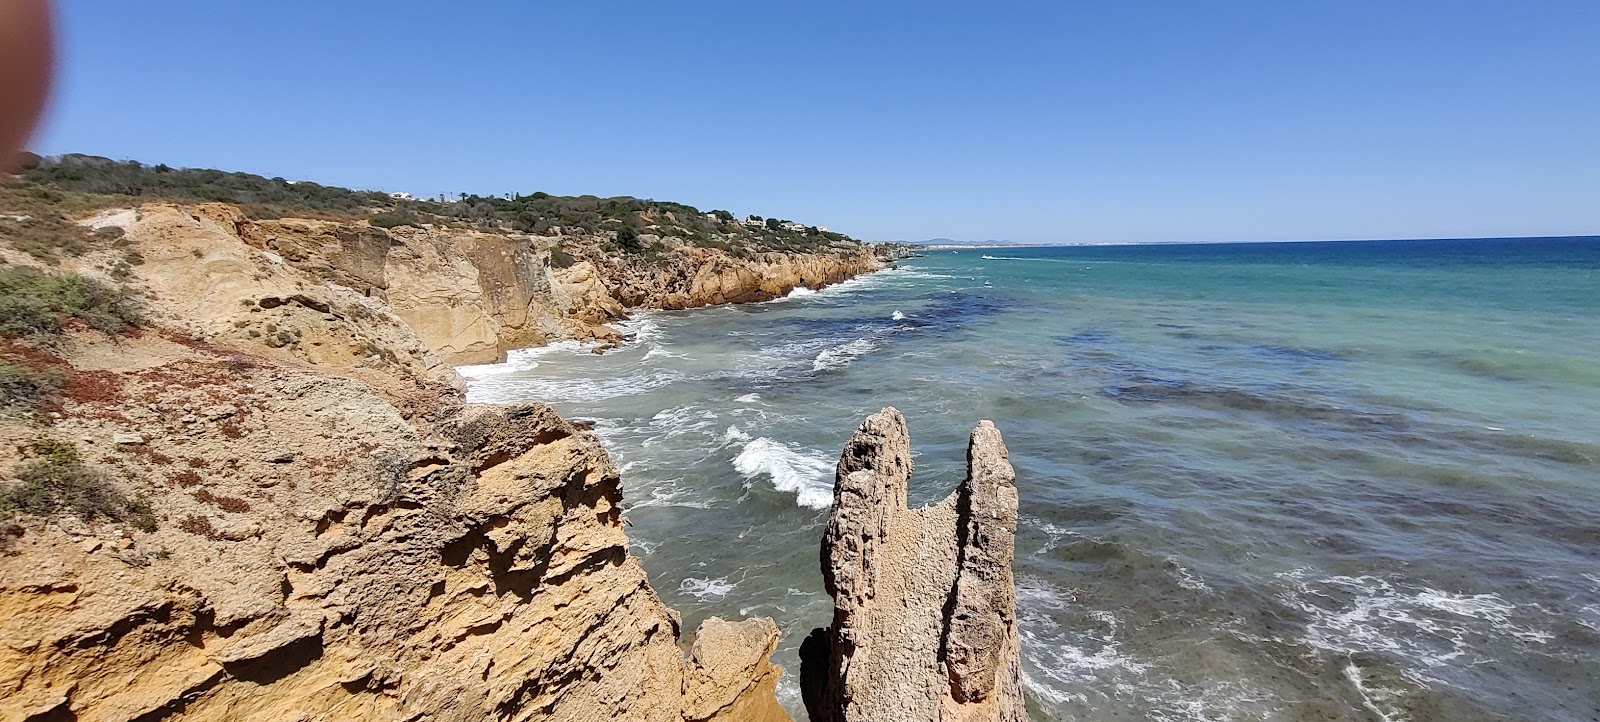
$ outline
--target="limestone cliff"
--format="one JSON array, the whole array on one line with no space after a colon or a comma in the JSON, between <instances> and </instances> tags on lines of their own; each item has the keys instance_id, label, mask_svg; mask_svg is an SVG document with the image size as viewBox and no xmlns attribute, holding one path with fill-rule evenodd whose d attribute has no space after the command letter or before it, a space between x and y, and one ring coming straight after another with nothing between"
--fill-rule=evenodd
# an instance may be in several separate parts
<instances>
[{"instance_id":1,"label":"limestone cliff","mask_svg":"<svg viewBox=\"0 0 1600 722\"><path fill-rule=\"evenodd\" d=\"M617 344L622 337L608 324L627 318L629 308L675 309L775 299L799 287L818 288L882 268L884 261L867 248L829 253L766 253L740 258L720 249L668 244L649 255L619 253L605 235L545 236L430 226L383 229L365 223L301 219L253 220L229 204L168 205L153 204L123 212L120 226L142 242L153 238L175 252L200 253L192 267L169 279L181 287L186 273L207 267L206 272L249 271L232 286L248 287L254 276L294 269L318 284L333 287L347 306L359 298L373 299L366 308L385 311L408 326L427 349L446 364L486 363L501 359L508 350L565 339ZM557 246L573 250L582 260L567 268L553 268L550 255ZM242 290L230 287L226 301L248 301ZM204 318L224 322L211 303ZM207 259L215 251L226 258Z\"/></svg>"},{"instance_id":2,"label":"limestone cliff","mask_svg":"<svg viewBox=\"0 0 1600 722\"><path fill-rule=\"evenodd\" d=\"M845 447L837 469L834 503L823 541L821 558L825 585L834 602L833 626L813 631L802 646L802 693L813 722L1021 721L1026 719L1020 682L1020 660L1012 569L1017 512L1014 473L998 430L986 420L973 430L968 449L968 476L958 489L943 501L923 509L907 509L907 488L912 472L909 436L903 416L891 407L867 419Z\"/></svg>"},{"instance_id":3,"label":"limestone cliff","mask_svg":"<svg viewBox=\"0 0 1600 722\"><path fill-rule=\"evenodd\" d=\"M129 251L142 259L129 278L144 299L144 328L115 337L79 327L48 343L4 340L5 352L65 380L47 418L0 413L0 489L13 489L41 448L70 448L83 467L73 473L142 503L151 513L143 522L66 514L10 515L0 536L0 720L280 719L285 720L787 720L772 694L782 671L767 661L779 635L771 620L706 621L686 655L676 614L662 604L627 545L620 503L622 481L595 436L542 406L465 406L451 362L566 332L552 274L534 246L509 238L296 220L252 221L227 206L154 205L97 219L124 229ZM90 255L64 264L94 277L106 259Z\"/></svg>"},{"instance_id":4,"label":"limestone cliff","mask_svg":"<svg viewBox=\"0 0 1600 722\"><path fill-rule=\"evenodd\" d=\"M758 302L780 297L797 288L817 289L883 268L884 261L868 249L836 254L786 253L763 253L744 258L735 257L719 249L680 246L660 256L647 259L605 253L591 249L585 255L589 268L579 272L599 275L621 305L628 307L666 309L682 309L729 303Z\"/></svg>"}]
</instances>

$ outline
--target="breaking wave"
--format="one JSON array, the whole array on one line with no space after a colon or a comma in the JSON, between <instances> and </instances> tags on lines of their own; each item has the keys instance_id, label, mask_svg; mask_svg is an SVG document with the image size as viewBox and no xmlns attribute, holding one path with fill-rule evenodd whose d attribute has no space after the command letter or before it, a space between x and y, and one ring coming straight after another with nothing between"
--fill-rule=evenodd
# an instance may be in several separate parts
<instances>
[{"instance_id":1,"label":"breaking wave","mask_svg":"<svg viewBox=\"0 0 1600 722\"><path fill-rule=\"evenodd\" d=\"M794 448L766 437L757 437L747 442L733 461L734 468L749 481L764 476L769 478L775 489L796 494L796 503L814 509L828 508L832 503L832 490L831 477L834 465L827 459L819 455ZM730 428L729 438L738 430Z\"/></svg>"},{"instance_id":2,"label":"breaking wave","mask_svg":"<svg viewBox=\"0 0 1600 722\"><path fill-rule=\"evenodd\" d=\"M588 351L594 348L599 344L568 340L554 343L539 347L512 350L508 352L506 361L501 363L465 365L455 367L455 370L467 379L476 379L538 368L540 358L560 353L572 353Z\"/></svg>"},{"instance_id":3,"label":"breaking wave","mask_svg":"<svg viewBox=\"0 0 1600 722\"><path fill-rule=\"evenodd\" d=\"M679 591L702 600L719 600L727 596L737 585L724 578L711 579L701 578L686 578L680 583Z\"/></svg>"},{"instance_id":4,"label":"breaking wave","mask_svg":"<svg viewBox=\"0 0 1600 722\"><path fill-rule=\"evenodd\" d=\"M812 370L818 372L846 367L857 358L870 352L876 347L875 343L867 339L858 339L826 349L820 352L813 361Z\"/></svg>"}]
</instances>

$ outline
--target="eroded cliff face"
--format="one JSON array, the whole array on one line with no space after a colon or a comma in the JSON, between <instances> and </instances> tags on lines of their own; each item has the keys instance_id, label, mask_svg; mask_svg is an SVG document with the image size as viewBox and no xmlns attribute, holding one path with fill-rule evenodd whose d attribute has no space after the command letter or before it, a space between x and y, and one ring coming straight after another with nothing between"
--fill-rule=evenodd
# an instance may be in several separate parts
<instances>
[{"instance_id":1,"label":"eroded cliff face","mask_svg":"<svg viewBox=\"0 0 1600 722\"><path fill-rule=\"evenodd\" d=\"M114 218L144 261L133 271L150 319L142 331L114 339L86 329L28 353L59 371L66 383L50 423L0 415L0 464L0 479L13 479L30 441L43 435L74 447L90 468L154 510L153 526L57 515L14 517L0 541L0 719L567 720L788 720L772 694L782 671L767 661L779 635L771 620L706 621L684 651L677 617L652 591L624 536L620 477L594 435L541 406L464 405L450 359L495 354L505 341L574 319L540 305L560 298L553 274L507 238L450 237L430 231L384 233L316 221L249 221L227 206L149 206ZM80 271L94 275L96 259L83 259Z\"/></svg>"},{"instance_id":2,"label":"eroded cliff face","mask_svg":"<svg viewBox=\"0 0 1600 722\"><path fill-rule=\"evenodd\" d=\"M883 268L883 261L867 250L837 255L821 254L767 253L748 258L736 258L721 250L683 246L650 260L613 255L604 256L593 262L614 297L625 307L680 309L728 303L758 302L784 296L797 287L816 289Z\"/></svg>"},{"instance_id":3,"label":"eroded cliff face","mask_svg":"<svg viewBox=\"0 0 1600 722\"><path fill-rule=\"evenodd\" d=\"M543 236L428 227L376 228L366 224L303 219L253 220L228 204L203 204L192 206L150 205L128 213L137 219L124 224L139 240L163 239L164 244L209 252L220 247L250 275L271 274L275 266L291 268L350 297L375 299L368 307L385 310L411 328L422 344L447 364L487 363L502 359L506 351L566 339L614 344L623 339L609 324L626 318L630 308L675 309L776 299L799 287L818 288L882 268L884 261L867 250L827 253L767 253L741 259L719 249L662 243L648 254L620 254L605 236ZM551 267L551 248L570 248L581 260L568 268ZM271 254L241 252L242 248Z\"/></svg>"},{"instance_id":4,"label":"eroded cliff face","mask_svg":"<svg viewBox=\"0 0 1600 722\"><path fill-rule=\"evenodd\" d=\"M812 722L1025 721L1012 568L1018 505L1014 477L1000 433L986 420L973 430L968 449L968 476L955 492L939 503L920 509L907 509L907 488L912 472L909 436L903 416L891 407L869 417L844 448L837 470L834 503L822 545L822 571L835 606L833 626L815 630L802 644L802 692Z\"/></svg>"}]
</instances>

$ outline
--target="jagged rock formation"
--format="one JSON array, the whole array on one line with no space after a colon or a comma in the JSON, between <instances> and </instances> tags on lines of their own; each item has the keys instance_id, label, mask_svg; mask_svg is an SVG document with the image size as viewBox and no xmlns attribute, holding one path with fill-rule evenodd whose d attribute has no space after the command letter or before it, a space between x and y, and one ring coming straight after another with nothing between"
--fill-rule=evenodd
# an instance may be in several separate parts
<instances>
[{"instance_id":1,"label":"jagged rock formation","mask_svg":"<svg viewBox=\"0 0 1600 722\"><path fill-rule=\"evenodd\" d=\"M644 262L614 255L603 255L590 248L587 253L595 256L593 266L617 300L626 307L670 309L681 309L728 303L758 302L780 297L799 287L815 289L879 269L885 262L868 249L853 253L837 255L786 253L766 253L747 258L736 258L718 249L680 246L673 249L670 257Z\"/></svg>"},{"instance_id":2,"label":"jagged rock formation","mask_svg":"<svg viewBox=\"0 0 1600 722\"><path fill-rule=\"evenodd\" d=\"M998 430L986 420L973 430L968 450L969 475L959 488L943 501L922 509L907 509L907 488L912 472L909 436L903 416L891 407L869 417L844 448L837 470L834 505L822 544L822 571L836 608L832 627L815 630L802 646L802 691L812 722L1025 721L1012 568L1017 511L1014 473Z\"/></svg>"},{"instance_id":3,"label":"jagged rock formation","mask_svg":"<svg viewBox=\"0 0 1600 722\"><path fill-rule=\"evenodd\" d=\"M781 722L788 719L772 694L782 671L768 661L779 632L770 620L705 621L685 656L678 616L660 601L626 544L619 477L595 436L541 405L465 406L450 360L497 352L506 332L569 317L538 304L559 297L549 268L505 240L407 229L394 233L317 221L253 221L227 206L152 205L100 219L126 229L128 247L142 258L129 280L146 296L146 328L114 339L81 327L50 348L13 349L65 379L48 427L0 413L0 488L12 488L20 450L41 434L74 447L91 469L121 492L148 501L154 525L72 516L13 516L0 531L0 720L269 720L646 720L666 722ZM108 259L85 255L72 270L95 275ZM446 320L421 330L431 312Z\"/></svg>"},{"instance_id":4,"label":"jagged rock formation","mask_svg":"<svg viewBox=\"0 0 1600 722\"><path fill-rule=\"evenodd\" d=\"M98 463L143 481L161 520L154 531L64 519L31 523L0 564L0 719L319 719L786 720L771 692L781 671L766 661L779 633L770 620L707 621L688 660L677 645L678 621L656 596L628 549L620 514L621 480L592 434L570 425L545 406L469 407L422 426L356 383L147 338L123 353L159 352L176 365L91 373L114 392L99 401L79 403L60 427L99 455ZM113 434L131 427L147 442L116 445Z\"/></svg>"}]
</instances>

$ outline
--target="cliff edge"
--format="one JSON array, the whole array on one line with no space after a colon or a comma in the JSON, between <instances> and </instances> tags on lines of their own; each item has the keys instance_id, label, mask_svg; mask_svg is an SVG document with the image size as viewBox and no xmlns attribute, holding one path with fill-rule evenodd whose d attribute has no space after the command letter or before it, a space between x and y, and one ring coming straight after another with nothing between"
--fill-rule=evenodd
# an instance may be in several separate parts
<instances>
[{"instance_id":1,"label":"cliff edge","mask_svg":"<svg viewBox=\"0 0 1600 722\"><path fill-rule=\"evenodd\" d=\"M907 509L907 488L913 470L905 418L891 406L868 418L845 446L837 468L833 507L823 539L821 557L825 586L834 600L833 626L814 630L802 646L801 684L805 705L813 722L919 722L944 721L1021 722L1026 719L1020 681L1020 660L1012 566L1018 505L1013 473L1000 432L988 421L981 422L970 435L967 479L943 501L922 509Z\"/></svg>"},{"instance_id":2,"label":"cliff edge","mask_svg":"<svg viewBox=\"0 0 1600 722\"><path fill-rule=\"evenodd\" d=\"M154 204L88 218L100 246L47 260L0 237L0 296L10 310L0 332L0 549L0 720L646 720L664 722L782 722L789 719L772 693L783 671L768 661L780 633L770 619L706 620L688 645L678 615L659 600L626 540L620 476L594 434L541 405L469 405L450 362L479 352L491 359L506 339L566 314L541 315L551 269L531 246L503 236L410 229L397 233L314 220L251 221L231 206Z\"/></svg>"}]
</instances>

